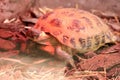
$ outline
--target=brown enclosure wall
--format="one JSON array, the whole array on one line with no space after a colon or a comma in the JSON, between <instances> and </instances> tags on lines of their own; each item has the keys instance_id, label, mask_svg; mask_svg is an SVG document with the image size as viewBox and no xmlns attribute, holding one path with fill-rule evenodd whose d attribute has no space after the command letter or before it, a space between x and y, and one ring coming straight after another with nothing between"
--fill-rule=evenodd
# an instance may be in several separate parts
<instances>
[{"instance_id":1,"label":"brown enclosure wall","mask_svg":"<svg viewBox=\"0 0 120 80\"><path fill-rule=\"evenodd\" d=\"M94 9L95 10L100 10L104 12L111 12L116 14L120 16L120 0L0 0L0 22L7 18L9 18L16 15L16 13L18 17L18 14L24 13L24 11L28 10L30 7L30 5L37 6L37 7L41 7L45 6L51 8L66 7L75 7L76 3L80 9L90 10L88 11L90 11Z\"/></svg>"},{"instance_id":2,"label":"brown enclosure wall","mask_svg":"<svg viewBox=\"0 0 120 80\"><path fill-rule=\"evenodd\" d=\"M75 4L78 4L80 9L91 10L92 9L104 11L107 11L116 13L120 15L120 0L39 0L39 5L43 6L47 6L51 8L54 8L62 6L65 7L75 7Z\"/></svg>"}]
</instances>

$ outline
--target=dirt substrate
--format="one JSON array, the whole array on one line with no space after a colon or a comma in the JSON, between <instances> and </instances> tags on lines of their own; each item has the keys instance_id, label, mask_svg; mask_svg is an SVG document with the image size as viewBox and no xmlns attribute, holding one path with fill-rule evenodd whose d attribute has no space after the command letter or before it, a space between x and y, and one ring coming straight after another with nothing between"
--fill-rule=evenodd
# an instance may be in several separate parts
<instances>
[{"instance_id":1,"label":"dirt substrate","mask_svg":"<svg viewBox=\"0 0 120 80\"><path fill-rule=\"evenodd\" d=\"M0 31L0 50L1 48L0 56L1 68L0 66L1 73L0 71L1 77L0 78L1 80L5 77L9 78L11 80L18 80L22 78L23 80L24 78L27 80L43 80L46 78L50 78L50 80L51 80L51 77L54 78L53 80L57 79L54 77L58 77L59 79L60 80L80 80L78 79L85 80L83 79L90 80L100 80L111 79L119 80L120 70L120 43L115 44L111 46L107 46L107 48L104 48L97 52L98 53L89 52L85 54L87 55L81 56L85 58L83 59L76 59L75 64L76 64L76 68L73 68L69 65L64 64L64 62L58 60L52 56L48 55L46 52L39 50L39 44L37 44L34 42L27 39L26 35L22 34L24 33L24 28L22 23L16 23L16 25L13 25L13 23L8 23L10 24L2 24ZM16 78L16 74L17 76L19 79ZM11 27L12 24L12 29ZM11 72L12 70L12 74ZM26 76L27 74L27 78Z\"/></svg>"}]
</instances>

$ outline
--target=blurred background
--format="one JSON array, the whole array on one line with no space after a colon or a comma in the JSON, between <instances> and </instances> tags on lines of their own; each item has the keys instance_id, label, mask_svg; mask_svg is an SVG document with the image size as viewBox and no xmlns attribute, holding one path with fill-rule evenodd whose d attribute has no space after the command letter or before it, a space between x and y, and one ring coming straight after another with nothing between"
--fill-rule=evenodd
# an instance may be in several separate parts
<instances>
[{"instance_id":1,"label":"blurred background","mask_svg":"<svg viewBox=\"0 0 120 80\"><path fill-rule=\"evenodd\" d=\"M120 16L120 0L0 0L0 22L1 22L6 18L10 18L14 16L23 14L24 13L32 7L32 8L35 7L33 8L44 7L52 8L67 7L75 7L89 11L94 12L103 12L108 15L111 15Z\"/></svg>"}]
</instances>

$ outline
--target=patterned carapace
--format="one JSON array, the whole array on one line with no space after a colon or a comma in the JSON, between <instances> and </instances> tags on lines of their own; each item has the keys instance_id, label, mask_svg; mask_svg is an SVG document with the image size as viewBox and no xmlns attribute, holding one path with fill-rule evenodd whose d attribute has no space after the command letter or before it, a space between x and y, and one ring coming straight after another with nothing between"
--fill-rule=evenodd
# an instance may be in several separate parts
<instances>
[{"instance_id":1,"label":"patterned carapace","mask_svg":"<svg viewBox=\"0 0 120 80\"><path fill-rule=\"evenodd\" d=\"M66 46L72 49L76 50L81 53L83 53L91 50L93 51L97 49L101 46L105 44L106 43L114 42L115 41L115 37L107 25L98 17L90 13L83 10L80 10L72 8L59 8L61 9L56 9L53 11L48 13L41 17L40 18L36 24L33 28L41 32L42 31L46 33L47 34L51 35L51 37L56 39L61 45ZM59 46L59 45L60 44L56 45Z\"/></svg>"}]
</instances>

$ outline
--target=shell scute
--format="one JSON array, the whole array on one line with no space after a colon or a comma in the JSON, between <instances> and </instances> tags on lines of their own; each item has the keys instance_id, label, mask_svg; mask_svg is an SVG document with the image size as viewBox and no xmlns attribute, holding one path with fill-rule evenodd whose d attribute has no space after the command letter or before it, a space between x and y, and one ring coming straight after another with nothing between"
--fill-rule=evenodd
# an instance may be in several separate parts
<instances>
[{"instance_id":1,"label":"shell scute","mask_svg":"<svg viewBox=\"0 0 120 80\"><path fill-rule=\"evenodd\" d=\"M41 17L38 21L34 27L34 29L37 29L38 31L42 31L50 33L53 37L57 39L60 43L71 48L73 48L79 50L79 51L84 52L88 50L93 50L98 48L99 46L104 44L105 43L112 42L113 40L113 36L114 36L107 25L98 17L90 13L85 11L72 8L60 8L62 9L57 9L50 13L51 14L46 14L45 18Z\"/></svg>"}]
</instances>

